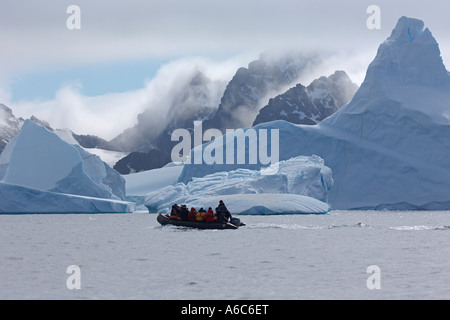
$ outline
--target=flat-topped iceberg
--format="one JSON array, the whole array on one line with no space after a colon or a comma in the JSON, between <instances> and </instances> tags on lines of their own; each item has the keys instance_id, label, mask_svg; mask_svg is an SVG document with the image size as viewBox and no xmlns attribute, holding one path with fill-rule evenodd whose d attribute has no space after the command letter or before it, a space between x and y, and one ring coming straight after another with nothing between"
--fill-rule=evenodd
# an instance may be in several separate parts
<instances>
[{"instance_id":1,"label":"flat-topped iceberg","mask_svg":"<svg viewBox=\"0 0 450 320\"><path fill-rule=\"evenodd\" d=\"M220 200L224 201L228 209L232 214L243 215L264 215L287 214L324 214L329 212L331 208L328 204L310 197L294 194L234 194L232 195L216 196L206 197L198 199L189 199L186 204L188 208L194 207L197 208L203 207L207 209L210 207L214 209L218 204Z\"/></svg>"},{"instance_id":2,"label":"flat-topped iceberg","mask_svg":"<svg viewBox=\"0 0 450 320\"><path fill-rule=\"evenodd\" d=\"M271 175L263 175L260 170L238 169L227 172L218 172L202 177L195 178L187 184L180 182L148 193L145 197L145 204L151 212L168 212L173 203L188 204L197 208L210 206L215 209L219 200L229 199L229 208L232 213L248 214L303 213L324 213L330 211L330 206L326 203L329 191L333 184L332 173L330 169L324 165L324 161L318 156L300 156L274 164L278 169L277 174Z\"/></svg>"}]
</instances>

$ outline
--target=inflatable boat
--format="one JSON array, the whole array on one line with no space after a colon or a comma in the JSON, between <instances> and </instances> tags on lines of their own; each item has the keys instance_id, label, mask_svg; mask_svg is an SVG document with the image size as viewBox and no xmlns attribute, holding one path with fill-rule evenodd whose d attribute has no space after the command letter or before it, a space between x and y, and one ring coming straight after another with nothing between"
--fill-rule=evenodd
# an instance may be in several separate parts
<instances>
[{"instance_id":1,"label":"inflatable boat","mask_svg":"<svg viewBox=\"0 0 450 320\"><path fill-rule=\"evenodd\" d=\"M172 225L186 227L201 229L237 229L241 226L246 225L237 218L232 218L230 222L225 223L211 222L204 222L182 221L173 219L167 214L159 214L157 217L157 221L163 226L168 225Z\"/></svg>"}]
</instances>

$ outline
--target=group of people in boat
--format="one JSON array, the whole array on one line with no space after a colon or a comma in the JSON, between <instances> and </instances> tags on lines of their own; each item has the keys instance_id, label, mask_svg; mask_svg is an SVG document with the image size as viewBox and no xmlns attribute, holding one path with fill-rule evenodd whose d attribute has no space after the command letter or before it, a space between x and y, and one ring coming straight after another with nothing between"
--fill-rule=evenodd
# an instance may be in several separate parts
<instances>
[{"instance_id":1,"label":"group of people in boat","mask_svg":"<svg viewBox=\"0 0 450 320\"><path fill-rule=\"evenodd\" d=\"M229 211L222 200L220 199L218 207L215 208L215 212L210 206L207 211L202 207L197 211L193 206L190 210L184 205L178 206L176 203L172 206L170 218L183 221L201 222L210 223L214 222L225 223L231 221L232 217Z\"/></svg>"}]
</instances>

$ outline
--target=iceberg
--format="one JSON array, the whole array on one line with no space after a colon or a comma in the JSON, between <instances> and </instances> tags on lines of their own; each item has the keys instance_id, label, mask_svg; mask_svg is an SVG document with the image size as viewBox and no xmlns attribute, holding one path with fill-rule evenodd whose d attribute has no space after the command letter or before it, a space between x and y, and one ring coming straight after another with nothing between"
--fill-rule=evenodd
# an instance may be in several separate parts
<instances>
[{"instance_id":1,"label":"iceberg","mask_svg":"<svg viewBox=\"0 0 450 320\"><path fill-rule=\"evenodd\" d=\"M210 207L214 209L218 205L220 200L224 201L229 211L234 215L256 215L299 214L324 214L329 212L331 208L328 204L310 197L294 194L235 194L231 195L205 197L195 200L190 198L186 204L188 208L194 207L198 209L202 207L206 208Z\"/></svg>"},{"instance_id":2,"label":"iceberg","mask_svg":"<svg viewBox=\"0 0 450 320\"><path fill-rule=\"evenodd\" d=\"M318 125L311 126L297 125L284 121L275 121L257 125L253 129L279 129L279 149L280 161L301 155L316 155L322 158L333 173L334 185L328 195L328 201L334 209L393 209L398 210L414 208L425 209L449 209L450 171L448 164L450 157L450 76L443 63L438 44L429 30L421 20L402 17L388 39L382 43L374 60L368 68L365 80L350 102ZM179 180L185 183L221 171L237 170L236 165L209 166L202 164L186 164ZM249 149L239 150L235 147L235 154L245 152ZM250 165L239 165L244 169Z\"/></svg>"},{"instance_id":3,"label":"iceberg","mask_svg":"<svg viewBox=\"0 0 450 320\"><path fill-rule=\"evenodd\" d=\"M161 168L124 175L123 176L126 182L126 200L136 203L136 210L141 211L148 211L144 204L146 194L156 191L168 186L175 185L178 181L179 176L183 168L183 163L170 163Z\"/></svg>"},{"instance_id":4,"label":"iceberg","mask_svg":"<svg viewBox=\"0 0 450 320\"><path fill-rule=\"evenodd\" d=\"M168 185L160 189L147 193L145 197L145 204L151 212L168 212L174 203L185 204L198 208L210 206L214 208L218 205L218 201L228 199L229 210L235 214L260 214L325 213L330 210L330 206L326 203L329 191L333 184L332 171L324 165L324 161L318 156L305 157L300 156L274 164L278 170L276 175L263 175L260 170L238 169L227 172L219 172L194 179L186 184L182 182Z\"/></svg>"},{"instance_id":5,"label":"iceberg","mask_svg":"<svg viewBox=\"0 0 450 320\"><path fill-rule=\"evenodd\" d=\"M169 164L161 168L144 171L137 173L122 175L126 182L126 191L127 197L134 196L144 196L150 192L156 191L167 186L176 184L183 168L183 164L177 164L169 163Z\"/></svg>"},{"instance_id":6,"label":"iceberg","mask_svg":"<svg viewBox=\"0 0 450 320\"><path fill-rule=\"evenodd\" d=\"M69 213L73 214L84 213L130 213L134 211L135 207L134 203L109 199L105 199L67 194L38 190L21 186L6 184L0 181L0 194L1 196L0 213L7 214L26 214L30 213L37 214L50 214Z\"/></svg>"},{"instance_id":7,"label":"iceberg","mask_svg":"<svg viewBox=\"0 0 450 320\"><path fill-rule=\"evenodd\" d=\"M120 174L111 168L98 157L87 152L78 145L67 143L55 133L40 125L30 120L26 120L19 134L8 143L0 157L0 177L2 184L2 209L4 213L7 207L9 212L33 213L38 212L54 212L54 208L60 208L61 212L101 212L104 208L105 212L130 212L133 205L125 202L125 181ZM7 194L12 195L8 199ZM91 211L85 209L91 207Z\"/></svg>"}]
</instances>

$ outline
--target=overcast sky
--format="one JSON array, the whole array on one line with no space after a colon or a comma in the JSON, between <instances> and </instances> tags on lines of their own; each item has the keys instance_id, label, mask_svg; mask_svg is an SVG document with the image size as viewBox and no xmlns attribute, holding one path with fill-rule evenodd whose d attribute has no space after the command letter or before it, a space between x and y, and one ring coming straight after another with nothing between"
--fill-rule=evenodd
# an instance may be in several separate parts
<instances>
[{"instance_id":1,"label":"overcast sky","mask_svg":"<svg viewBox=\"0 0 450 320\"><path fill-rule=\"evenodd\" d=\"M219 77L231 77L235 67L245 66L261 52L272 49L295 49L333 53L335 57L329 61L338 69L344 69L356 83L361 84L366 68L375 55L378 47L390 34L398 19L403 15L422 19L439 42L444 62L450 66L450 18L450 3L440 0L417 1L313 0L130 0L124 1L102 0L0 0L0 102L11 106L16 114L26 117L34 114L43 116L51 114L50 109L56 106L62 110L67 107L61 94L71 89L71 99L80 99L79 109L94 109L96 98L104 104L109 104L107 97L122 101L133 99L133 92L142 101L142 90L155 78L160 67L181 58L188 62L190 57L203 57L210 68L221 71ZM366 26L367 6L377 4L381 9L381 30L369 30ZM69 30L66 25L68 5L77 4L81 10L81 30ZM127 109L133 116L122 122L124 126L132 122L146 104L135 103ZM83 128L81 123L73 124L77 130L100 134L104 131L92 127ZM54 126L71 125L65 120L48 118ZM116 103L111 113L123 113ZM105 111L104 106L95 112L98 117ZM111 138L116 132L109 131L104 134Z\"/></svg>"}]
</instances>

